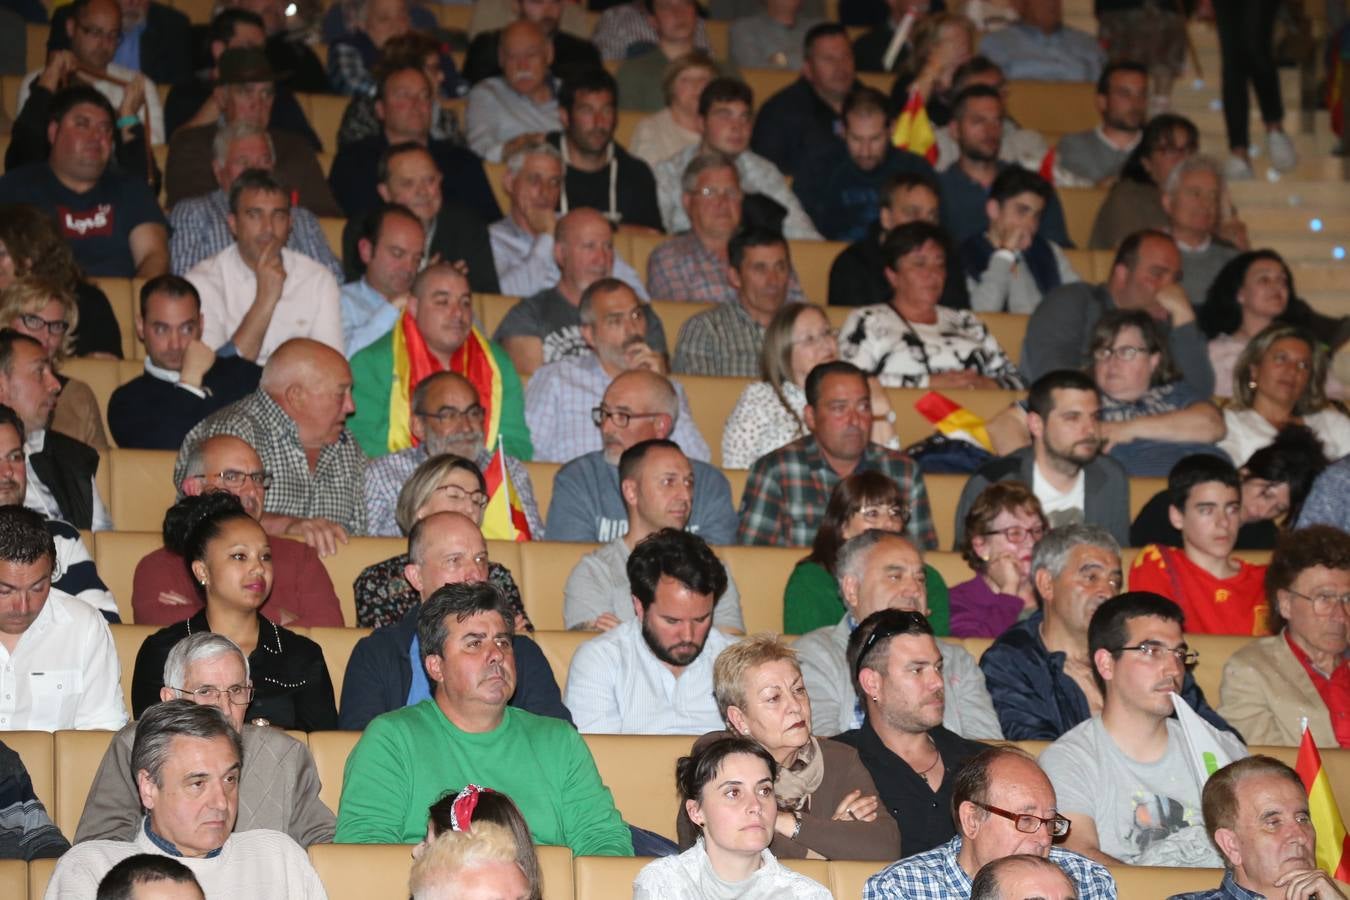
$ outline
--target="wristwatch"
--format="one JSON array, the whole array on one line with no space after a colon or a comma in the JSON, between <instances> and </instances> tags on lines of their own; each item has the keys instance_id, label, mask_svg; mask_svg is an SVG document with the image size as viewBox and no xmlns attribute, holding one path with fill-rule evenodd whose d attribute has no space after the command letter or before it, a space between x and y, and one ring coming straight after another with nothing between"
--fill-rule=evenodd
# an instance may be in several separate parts
<instances>
[{"instance_id":1,"label":"wristwatch","mask_svg":"<svg viewBox=\"0 0 1350 900\"><path fill-rule=\"evenodd\" d=\"M794 840L797 839L802 827L802 816L800 811L791 811L795 821L794 829L789 837Z\"/></svg>"},{"instance_id":2,"label":"wristwatch","mask_svg":"<svg viewBox=\"0 0 1350 900\"><path fill-rule=\"evenodd\" d=\"M897 419L896 413L892 408L883 415L873 415L873 421L879 421L884 420L893 425L896 423Z\"/></svg>"}]
</instances>

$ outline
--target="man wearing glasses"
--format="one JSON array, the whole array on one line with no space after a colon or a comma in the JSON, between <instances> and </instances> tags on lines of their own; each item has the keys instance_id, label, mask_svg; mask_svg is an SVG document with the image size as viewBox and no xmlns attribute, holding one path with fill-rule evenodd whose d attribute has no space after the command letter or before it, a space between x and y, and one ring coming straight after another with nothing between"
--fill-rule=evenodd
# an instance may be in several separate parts
<instances>
[{"instance_id":1,"label":"man wearing glasses","mask_svg":"<svg viewBox=\"0 0 1350 900\"><path fill-rule=\"evenodd\" d=\"M644 369L663 376L670 374L664 352L653 349L646 339L648 310L631 287L616 278L608 277L593 282L582 294L579 308L581 335L590 351L579 355L570 355L544 365L531 378L525 396L525 415L536 450L535 460L565 462L602 448L601 432L594 421L594 410L602 404L604 392L616 377L629 370ZM673 384L679 399L679 412L671 436L691 459L709 462L711 453L694 420L682 386Z\"/></svg>"},{"instance_id":2,"label":"man wearing glasses","mask_svg":"<svg viewBox=\"0 0 1350 900\"><path fill-rule=\"evenodd\" d=\"M413 392L409 427L415 440L414 446L371 460L366 469L365 490L370 536L402 536L396 520L396 508L400 491L417 467L432 457L448 453L473 461L484 473L492 463L494 453L486 445L484 435L485 412L473 383L456 372L437 372L422 380ZM542 540L544 530L528 472L519 460L504 454L505 468L525 513L531 536ZM484 522L485 538L490 539L511 539L506 535L496 535L488 531L492 523Z\"/></svg>"},{"instance_id":3,"label":"man wearing glasses","mask_svg":"<svg viewBox=\"0 0 1350 900\"><path fill-rule=\"evenodd\" d=\"M270 829L286 833L302 846L331 842L335 831L335 815L319 798L320 780L309 748L280 729L244 720L253 692L246 655L228 637L207 631L185 637L174 646L166 660L160 698L164 701L182 699L217 707L242 738L243 757L239 780L239 808L234 830ZM131 722L115 734L93 780L75 835L75 843L93 840L134 841L141 822L140 803L130 766L135 724Z\"/></svg>"},{"instance_id":4,"label":"man wearing glasses","mask_svg":"<svg viewBox=\"0 0 1350 900\"><path fill-rule=\"evenodd\" d=\"M951 810L957 822L957 834L944 844L895 863L868 879L862 900L923 900L970 896L974 876L989 863L1014 855L1027 855L1049 860L1068 876L1076 889L1078 900L1113 900L1117 895L1115 883L1106 867L1052 844L1069 832L1070 821L1057 813L1055 789L1030 754L1016 747L988 748L969 760L953 777Z\"/></svg>"},{"instance_id":5,"label":"man wearing glasses","mask_svg":"<svg viewBox=\"0 0 1350 900\"><path fill-rule=\"evenodd\" d=\"M1061 811L1073 824L1063 846L1106 865L1220 866L1222 862L1203 833L1202 786L1193 773L1192 754L1182 725L1174 716L1173 693L1180 693L1187 672L1199 658L1185 643L1182 609L1165 598L1146 592L1130 592L1103 603L1092 616L1087 634L1092 674L1104 698L1101 712L1067 732L1042 753L1039 760L1053 783ZM1233 761L1249 755L1240 739L1209 724L1194 722Z\"/></svg>"},{"instance_id":6,"label":"man wearing glasses","mask_svg":"<svg viewBox=\"0 0 1350 900\"><path fill-rule=\"evenodd\" d=\"M263 616L286 627L344 626L344 622L334 588L313 542L298 540L276 540L271 542L274 578L273 591L260 611ZM247 514L265 524L269 518L263 508L271 478L253 447L241 438L224 433L201 441L190 450L178 489L184 496L222 490L237 496ZM136 623L168 626L195 615L204 605L184 560L164 546L143 557L134 570L132 604ZM310 532L294 531L296 537L322 536L323 527L308 520L297 520L309 524Z\"/></svg>"},{"instance_id":7,"label":"man wearing glasses","mask_svg":"<svg viewBox=\"0 0 1350 900\"><path fill-rule=\"evenodd\" d=\"M926 573L921 554L911 541L891 529L903 529L907 516L904 510L896 508L884 528L872 528L846 542L838 552L835 573L846 610L838 624L817 629L801 637L794 645L811 702L813 734L830 736L862 726L866 712L863 702L856 696L847 659L847 645L858 624L876 612L887 609L914 612L927 617ZM939 640L943 690L950 695L943 710L942 723L946 729L965 738L1003 740L1003 734L983 677L973 657L957 644Z\"/></svg>"},{"instance_id":8,"label":"man wearing glasses","mask_svg":"<svg viewBox=\"0 0 1350 900\"><path fill-rule=\"evenodd\" d=\"M622 453L644 440L672 438L681 418L679 395L668 378L644 368L636 368L621 374L610 383L599 405L592 410L592 420L600 435L602 449L587 453L562 466L555 478L552 499L547 518L547 537L554 541L609 542L624 535L630 526L620 485L619 463ZM712 544L731 544L736 530L736 517L732 502L729 482L719 469L696 459L690 459L694 482L687 530Z\"/></svg>"}]
</instances>

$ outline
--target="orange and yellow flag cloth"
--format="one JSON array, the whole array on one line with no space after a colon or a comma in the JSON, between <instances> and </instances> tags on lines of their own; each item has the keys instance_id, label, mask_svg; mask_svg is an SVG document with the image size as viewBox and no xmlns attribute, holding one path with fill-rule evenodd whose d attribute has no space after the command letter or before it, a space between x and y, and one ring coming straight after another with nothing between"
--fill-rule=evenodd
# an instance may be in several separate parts
<instances>
[{"instance_id":1,"label":"orange and yellow flag cloth","mask_svg":"<svg viewBox=\"0 0 1350 900\"><path fill-rule=\"evenodd\" d=\"M1317 833L1316 860L1318 867L1339 881L1350 882L1350 838L1343 823L1327 772L1322 763L1319 751L1305 723L1295 768L1308 793L1310 814Z\"/></svg>"},{"instance_id":2,"label":"orange and yellow flag cloth","mask_svg":"<svg viewBox=\"0 0 1350 900\"><path fill-rule=\"evenodd\" d=\"M418 384L428 376L447 368L467 378L474 386L484 413L484 446L493 447L498 444L502 403L502 378L487 339L476 326L450 360L449 367L444 367L429 349L412 316L405 311L392 334L393 371L389 401L389 429L387 443L389 451L394 452L414 445L410 427L412 394Z\"/></svg>"},{"instance_id":3,"label":"orange and yellow flag cloth","mask_svg":"<svg viewBox=\"0 0 1350 900\"><path fill-rule=\"evenodd\" d=\"M512 481L506 465L505 455L498 440L492 459L484 472L489 500L485 509L481 529L485 538L489 540L505 540L523 542L532 540L532 535L519 493Z\"/></svg>"},{"instance_id":4,"label":"orange and yellow flag cloth","mask_svg":"<svg viewBox=\"0 0 1350 900\"><path fill-rule=\"evenodd\" d=\"M907 150L925 158L931 164L936 164L938 157L938 151L936 135L927 114L924 100L918 92L910 90L906 103L895 123L892 135L892 142L895 147Z\"/></svg>"},{"instance_id":5,"label":"orange and yellow flag cloth","mask_svg":"<svg viewBox=\"0 0 1350 900\"><path fill-rule=\"evenodd\" d=\"M938 392L930 391L918 399L914 405L915 409L933 424L939 432L951 438L962 439L978 445L993 453L993 446L986 429L984 419Z\"/></svg>"}]
</instances>

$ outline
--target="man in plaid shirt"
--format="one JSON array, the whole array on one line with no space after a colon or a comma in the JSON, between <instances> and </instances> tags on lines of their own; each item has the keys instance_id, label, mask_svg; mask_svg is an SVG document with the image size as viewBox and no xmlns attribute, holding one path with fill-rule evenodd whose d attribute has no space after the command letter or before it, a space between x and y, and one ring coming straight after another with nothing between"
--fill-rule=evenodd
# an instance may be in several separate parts
<instances>
[{"instance_id":1,"label":"man in plaid shirt","mask_svg":"<svg viewBox=\"0 0 1350 900\"><path fill-rule=\"evenodd\" d=\"M865 885L862 900L940 900L971 896L972 880L985 864L1020 853L1047 859L1065 872L1076 887L1078 900L1115 900L1117 893L1114 879L1105 867L1077 854L1052 846L1055 837L1067 833L1069 822L1057 813L1055 792L1048 778L1029 754L1015 747L993 747L970 759L955 775L952 802L958 833L947 843L901 860L872 876Z\"/></svg>"},{"instance_id":2,"label":"man in plaid shirt","mask_svg":"<svg viewBox=\"0 0 1350 900\"><path fill-rule=\"evenodd\" d=\"M869 441L872 417L868 386L863 372L849 362L835 361L821 364L808 375L805 387L807 403L803 416L810 434L757 459L750 469L739 512L738 542L753 545L807 546L812 543L835 484L855 472L878 471L894 479L911 513L907 533L916 545L926 550L937 549L938 544L924 483L919 468L908 456Z\"/></svg>"}]
</instances>

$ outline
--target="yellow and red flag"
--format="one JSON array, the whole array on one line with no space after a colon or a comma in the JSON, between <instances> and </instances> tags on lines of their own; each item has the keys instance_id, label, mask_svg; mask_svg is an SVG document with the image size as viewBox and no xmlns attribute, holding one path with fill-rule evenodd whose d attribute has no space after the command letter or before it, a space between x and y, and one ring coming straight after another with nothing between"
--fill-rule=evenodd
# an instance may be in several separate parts
<instances>
[{"instance_id":1,"label":"yellow and red flag","mask_svg":"<svg viewBox=\"0 0 1350 900\"><path fill-rule=\"evenodd\" d=\"M486 540L532 541L532 535L519 493L511 479L500 442L498 441L492 459L484 472L489 500L484 512L481 530Z\"/></svg>"},{"instance_id":2,"label":"yellow and red flag","mask_svg":"<svg viewBox=\"0 0 1350 900\"><path fill-rule=\"evenodd\" d=\"M445 368L429 349L412 316L405 311L394 330L392 337L393 374L390 391L387 448L391 453L414 445L410 429L412 392L423 379ZM484 445L489 448L498 445L502 401L502 380L497 362L490 349L488 340L475 325L469 336L451 358L448 369L467 378L476 389L479 403L484 408Z\"/></svg>"},{"instance_id":3,"label":"yellow and red flag","mask_svg":"<svg viewBox=\"0 0 1350 900\"><path fill-rule=\"evenodd\" d=\"M934 391L930 391L918 399L914 405L916 410L932 423L939 432L949 437L966 440L993 453L993 446L982 418L943 395Z\"/></svg>"},{"instance_id":4,"label":"yellow and red flag","mask_svg":"<svg viewBox=\"0 0 1350 900\"><path fill-rule=\"evenodd\" d=\"M1350 881L1350 839L1342 820L1329 779L1310 731L1305 724L1295 768L1308 793L1310 814L1317 833L1316 860L1318 867L1340 882Z\"/></svg>"},{"instance_id":5,"label":"yellow and red flag","mask_svg":"<svg viewBox=\"0 0 1350 900\"><path fill-rule=\"evenodd\" d=\"M925 158L932 164L937 163L938 153L936 135L927 114L924 100L917 91L910 91L905 105L894 125L892 136L892 144L897 148L907 150Z\"/></svg>"}]
</instances>

